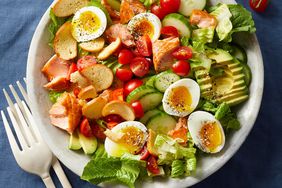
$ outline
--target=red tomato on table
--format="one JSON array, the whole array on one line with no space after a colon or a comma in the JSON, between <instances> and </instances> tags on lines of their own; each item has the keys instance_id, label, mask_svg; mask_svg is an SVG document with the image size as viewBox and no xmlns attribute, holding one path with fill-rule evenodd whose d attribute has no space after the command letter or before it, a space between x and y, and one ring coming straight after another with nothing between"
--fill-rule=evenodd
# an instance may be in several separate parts
<instances>
[{"instance_id":1,"label":"red tomato on table","mask_svg":"<svg viewBox=\"0 0 282 188\"><path fill-rule=\"evenodd\" d=\"M268 5L269 1L270 0L249 0L249 4L252 9L258 12L264 12Z\"/></svg>"}]
</instances>

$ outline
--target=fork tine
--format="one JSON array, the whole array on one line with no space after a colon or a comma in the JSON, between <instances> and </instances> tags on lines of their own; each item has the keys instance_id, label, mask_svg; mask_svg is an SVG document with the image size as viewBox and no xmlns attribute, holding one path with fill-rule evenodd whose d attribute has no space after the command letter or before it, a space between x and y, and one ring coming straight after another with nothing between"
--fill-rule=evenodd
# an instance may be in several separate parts
<instances>
[{"instance_id":1,"label":"fork tine","mask_svg":"<svg viewBox=\"0 0 282 188\"><path fill-rule=\"evenodd\" d=\"M30 126L32 129L36 139L39 141L40 140L41 142L42 138L39 132L39 131L36 126L35 122L32 115L25 102L23 100L22 103L23 104L24 110L27 116L28 121L30 122Z\"/></svg>"},{"instance_id":2,"label":"fork tine","mask_svg":"<svg viewBox=\"0 0 282 188\"><path fill-rule=\"evenodd\" d=\"M9 87L17 103L21 110L23 110L23 106L22 105L21 100L18 95L13 86L13 85L10 84Z\"/></svg>"},{"instance_id":3,"label":"fork tine","mask_svg":"<svg viewBox=\"0 0 282 188\"><path fill-rule=\"evenodd\" d=\"M17 104L15 104L15 108L20 121L23 129L24 129L26 137L26 138L30 144L30 146L35 142L35 138L33 136L31 132L31 129L29 128L27 123L24 117L24 116L19 108L19 105ZM22 106L22 103L21 104ZM24 109L23 110L24 112Z\"/></svg>"},{"instance_id":4,"label":"fork tine","mask_svg":"<svg viewBox=\"0 0 282 188\"><path fill-rule=\"evenodd\" d=\"M15 154L13 155L17 155L20 151L20 150L17 144L14 136L12 132L6 117L4 112L1 109L1 114L5 129L7 135L12 151Z\"/></svg>"},{"instance_id":5,"label":"fork tine","mask_svg":"<svg viewBox=\"0 0 282 188\"><path fill-rule=\"evenodd\" d=\"M20 82L18 81L16 82L19 89L21 93L24 98L25 102L29 105L27 106L30 106L30 102L28 98L27 94L24 88Z\"/></svg>"},{"instance_id":6,"label":"fork tine","mask_svg":"<svg viewBox=\"0 0 282 188\"><path fill-rule=\"evenodd\" d=\"M27 80L25 76L23 79L25 83L26 84L27 84Z\"/></svg>"},{"instance_id":7,"label":"fork tine","mask_svg":"<svg viewBox=\"0 0 282 188\"><path fill-rule=\"evenodd\" d=\"M7 107L7 110L11 121L17 136L20 144L23 150L26 149L27 149L28 145L26 140L23 135L15 118L10 108L11 107Z\"/></svg>"},{"instance_id":8,"label":"fork tine","mask_svg":"<svg viewBox=\"0 0 282 188\"><path fill-rule=\"evenodd\" d=\"M15 113L15 110L14 105L6 90L4 88L3 90L4 94L9 106L13 113Z\"/></svg>"}]
</instances>

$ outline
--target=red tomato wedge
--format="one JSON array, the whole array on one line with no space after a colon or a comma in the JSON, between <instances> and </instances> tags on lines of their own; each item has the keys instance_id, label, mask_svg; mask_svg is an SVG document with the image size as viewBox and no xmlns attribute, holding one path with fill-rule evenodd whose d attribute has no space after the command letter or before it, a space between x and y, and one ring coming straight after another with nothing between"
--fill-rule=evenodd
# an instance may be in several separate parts
<instances>
[{"instance_id":1,"label":"red tomato wedge","mask_svg":"<svg viewBox=\"0 0 282 188\"><path fill-rule=\"evenodd\" d=\"M172 55L173 57L179 60L187 60L192 58L193 54L193 53L192 49L186 46L182 46L178 48L172 53Z\"/></svg>"},{"instance_id":2,"label":"red tomato wedge","mask_svg":"<svg viewBox=\"0 0 282 188\"><path fill-rule=\"evenodd\" d=\"M134 79L129 81L124 85L124 95L125 97L135 89L139 87L143 84L143 81L138 79Z\"/></svg>"},{"instance_id":3,"label":"red tomato wedge","mask_svg":"<svg viewBox=\"0 0 282 188\"><path fill-rule=\"evenodd\" d=\"M105 136L104 131L106 130L97 124L94 124L90 127L92 127L92 132L95 137L99 139L105 139L106 138L106 134Z\"/></svg>"},{"instance_id":4,"label":"red tomato wedge","mask_svg":"<svg viewBox=\"0 0 282 188\"><path fill-rule=\"evenodd\" d=\"M146 58L142 57L135 57L130 64L130 68L134 75L139 76L137 77L142 77L146 75L149 72L150 64Z\"/></svg>"},{"instance_id":5,"label":"red tomato wedge","mask_svg":"<svg viewBox=\"0 0 282 188\"><path fill-rule=\"evenodd\" d=\"M146 160L150 155L149 151L147 150L147 146L145 145L140 152L140 159L142 160Z\"/></svg>"},{"instance_id":6,"label":"red tomato wedge","mask_svg":"<svg viewBox=\"0 0 282 188\"><path fill-rule=\"evenodd\" d=\"M136 101L132 103L131 106L133 108L136 118L140 118L144 116L144 111L141 103L139 102L141 101Z\"/></svg>"},{"instance_id":7,"label":"red tomato wedge","mask_svg":"<svg viewBox=\"0 0 282 188\"><path fill-rule=\"evenodd\" d=\"M160 0L160 4L162 8L163 8L165 12L170 13L178 12L180 5L180 0Z\"/></svg>"},{"instance_id":8,"label":"red tomato wedge","mask_svg":"<svg viewBox=\"0 0 282 188\"><path fill-rule=\"evenodd\" d=\"M147 171L148 169L151 173L155 174L159 174L160 172L157 162L157 161L156 157L155 157L151 155L147 160Z\"/></svg>"},{"instance_id":9,"label":"red tomato wedge","mask_svg":"<svg viewBox=\"0 0 282 188\"><path fill-rule=\"evenodd\" d=\"M116 100L124 101L124 89L123 88L120 88L116 89L111 92L109 101Z\"/></svg>"},{"instance_id":10,"label":"red tomato wedge","mask_svg":"<svg viewBox=\"0 0 282 188\"><path fill-rule=\"evenodd\" d=\"M154 14L161 20L169 13L165 12L165 11L162 7L156 4L153 4L151 7L151 12Z\"/></svg>"},{"instance_id":11,"label":"red tomato wedge","mask_svg":"<svg viewBox=\"0 0 282 188\"><path fill-rule=\"evenodd\" d=\"M180 76L187 76L190 72L190 64L187 62L183 60L180 60L173 64L172 68L173 72Z\"/></svg>"},{"instance_id":12,"label":"red tomato wedge","mask_svg":"<svg viewBox=\"0 0 282 188\"><path fill-rule=\"evenodd\" d=\"M268 5L269 1L270 0L249 0L249 4L252 9L258 12L264 12Z\"/></svg>"},{"instance_id":13,"label":"red tomato wedge","mask_svg":"<svg viewBox=\"0 0 282 188\"><path fill-rule=\"evenodd\" d=\"M122 49L119 53L118 58L118 62L121 64L129 64L133 58L134 56L134 55L130 50L126 49Z\"/></svg>"},{"instance_id":14,"label":"red tomato wedge","mask_svg":"<svg viewBox=\"0 0 282 188\"><path fill-rule=\"evenodd\" d=\"M164 38L173 37L179 37L179 33L177 29L175 27L171 26L166 26L161 29L161 34Z\"/></svg>"},{"instance_id":15,"label":"red tomato wedge","mask_svg":"<svg viewBox=\"0 0 282 188\"><path fill-rule=\"evenodd\" d=\"M130 69L122 68L118 68L116 71L116 76L119 80L124 81L128 81L132 78L133 74L131 70Z\"/></svg>"},{"instance_id":16,"label":"red tomato wedge","mask_svg":"<svg viewBox=\"0 0 282 188\"><path fill-rule=\"evenodd\" d=\"M97 62L95 57L91 56L87 55L89 56L85 56L81 58L77 61L77 67L79 71L80 71L86 67L96 64Z\"/></svg>"},{"instance_id":17,"label":"red tomato wedge","mask_svg":"<svg viewBox=\"0 0 282 188\"><path fill-rule=\"evenodd\" d=\"M80 133L81 133L86 137L92 137L93 135L92 130L90 126L89 122L87 118L84 118L80 124Z\"/></svg>"},{"instance_id":18,"label":"red tomato wedge","mask_svg":"<svg viewBox=\"0 0 282 188\"><path fill-rule=\"evenodd\" d=\"M150 37L148 35L144 35L144 36L139 37L137 41L136 42L137 49L139 53L143 56L147 57L152 55L152 43Z\"/></svg>"}]
</instances>

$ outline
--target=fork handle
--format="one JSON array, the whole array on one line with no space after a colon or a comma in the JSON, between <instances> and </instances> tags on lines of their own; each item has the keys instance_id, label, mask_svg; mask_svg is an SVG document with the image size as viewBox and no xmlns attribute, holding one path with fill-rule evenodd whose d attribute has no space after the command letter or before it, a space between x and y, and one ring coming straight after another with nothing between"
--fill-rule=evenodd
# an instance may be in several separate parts
<instances>
[{"instance_id":1,"label":"fork handle","mask_svg":"<svg viewBox=\"0 0 282 188\"><path fill-rule=\"evenodd\" d=\"M72 187L65 174L59 161L57 161L59 160L55 158L53 162L52 166L57 176L60 181L63 188L72 188Z\"/></svg>"},{"instance_id":2,"label":"fork handle","mask_svg":"<svg viewBox=\"0 0 282 188\"><path fill-rule=\"evenodd\" d=\"M43 178L42 176L42 179L46 187L47 188L56 188L50 175L49 173L47 176Z\"/></svg>"}]
</instances>

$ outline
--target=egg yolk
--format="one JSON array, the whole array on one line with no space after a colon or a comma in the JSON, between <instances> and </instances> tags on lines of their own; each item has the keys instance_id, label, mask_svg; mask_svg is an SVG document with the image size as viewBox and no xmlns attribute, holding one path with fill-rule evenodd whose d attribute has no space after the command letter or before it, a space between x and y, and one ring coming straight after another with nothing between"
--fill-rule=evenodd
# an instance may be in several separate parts
<instances>
[{"instance_id":1,"label":"egg yolk","mask_svg":"<svg viewBox=\"0 0 282 188\"><path fill-rule=\"evenodd\" d=\"M204 122L204 124L201 129L200 132L200 136L202 143L204 147L209 149L210 151L214 151L217 147L221 145L222 141L222 138L221 131L217 123L212 121L207 121L209 122Z\"/></svg>"},{"instance_id":2,"label":"egg yolk","mask_svg":"<svg viewBox=\"0 0 282 188\"><path fill-rule=\"evenodd\" d=\"M144 19L140 21L134 26L134 31L136 36L140 36L147 35L151 38L153 37L154 33L154 25L153 27L152 23L145 19Z\"/></svg>"},{"instance_id":3,"label":"egg yolk","mask_svg":"<svg viewBox=\"0 0 282 188\"><path fill-rule=\"evenodd\" d=\"M171 93L168 100L171 106L173 106L175 109L176 110L180 112L185 112L190 111L192 102L192 98L190 93L188 89L184 86L178 86L180 87L176 87L171 90Z\"/></svg>"},{"instance_id":4,"label":"egg yolk","mask_svg":"<svg viewBox=\"0 0 282 188\"><path fill-rule=\"evenodd\" d=\"M140 150L143 147L144 141L145 140L143 131L135 127L131 126L121 129L123 130L120 131L124 134L121 138L119 142L121 144L126 147L129 151L129 152L134 154Z\"/></svg>"},{"instance_id":5,"label":"egg yolk","mask_svg":"<svg viewBox=\"0 0 282 188\"><path fill-rule=\"evenodd\" d=\"M75 25L82 29L83 30L89 33L94 33L101 27L101 23L99 17L97 15L90 11L82 12L78 20L76 22L75 20Z\"/></svg>"}]
</instances>

